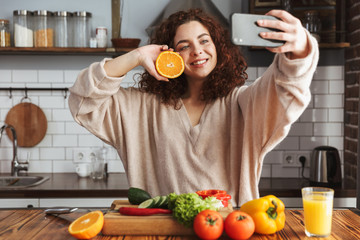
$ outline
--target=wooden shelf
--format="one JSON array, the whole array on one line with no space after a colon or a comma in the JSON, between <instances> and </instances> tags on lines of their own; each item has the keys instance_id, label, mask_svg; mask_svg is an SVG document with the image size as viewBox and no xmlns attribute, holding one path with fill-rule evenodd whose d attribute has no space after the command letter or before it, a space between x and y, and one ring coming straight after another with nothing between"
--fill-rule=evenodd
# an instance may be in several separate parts
<instances>
[{"instance_id":1,"label":"wooden shelf","mask_svg":"<svg viewBox=\"0 0 360 240\"><path fill-rule=\"evenodd\" d=\"M0 47L0 55L97 55L112 56L121 55L134 49L131 48L79 48L71 47L67 48L55 47L36 47L38 48L32 47Z\"/></svg>"},{"instance_id":2,"label":"wooden shelf","mask_svg":"<svg viewBox=\"0 0 360 240\"><path fill-rule=\"evenodd\" d=\"M320 43L319 46L321 48L345 48L350 47L350 43L346 42L343 42L339 43Z\"/></svg>"},{"instance_id":3,"label":"wooden shelf","mask_svg":"<svg viewBox=\"0 0 360 240\"><path fill-rule=\"evenodd\" d=\"M350 47L350 43L346 42L343 42L339 43L319 43L319 48L322 49L337 49ZM262 47L248 47L252 50L263 50L266 48Z\"/></svg>"}]
</instances>

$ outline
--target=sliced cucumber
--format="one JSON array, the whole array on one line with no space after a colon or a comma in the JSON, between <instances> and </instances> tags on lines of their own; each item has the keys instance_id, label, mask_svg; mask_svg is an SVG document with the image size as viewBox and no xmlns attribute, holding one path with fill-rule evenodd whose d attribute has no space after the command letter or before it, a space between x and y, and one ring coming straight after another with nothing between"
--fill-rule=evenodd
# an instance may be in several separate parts
<instances>
[{"instance_id":1,"label":"sliced cucumber","mask_svg":"<svg viewBox=\"0 0 360 240\"><path fill-rule=\"evenodd\" d=\"M169 198L166 196L156 196L156 197L149 199L141 203L138 207L141 208L168 208L168 204Z\"/></svg>"},{"instance_id":2,"label":"sliced cucumber","mask_svg":"<svg viewBox=\"0 0 360 240\"><path fill-rule=\"evenodd\" d=\"M161 196L157 196L153 198L154 202L153 208L157 208L160 207L161 202L162 200Z\"/></svg>"},{"instance_id":3,"label":"sliced cucumber","mask_svg":"<svg viewBox=\"0 0 360 240\"><path fill-rule=\"evenodd\" d=\"M154 203L155 203L154 199L149 199L147 200L146 200L139 205L138 208L150 208L154 207Z\"/></svg>"},{"instance_id":4,"label":"sliced cucumber","mask_svg":"<svg viewBox=\"0 0 360 240\"><path fill-rule=\"evenodd\" d=\"M168 208L168 197L166 196L161 196L161 201L159 205L159 208Z\"/></svg>"}]
</instances>

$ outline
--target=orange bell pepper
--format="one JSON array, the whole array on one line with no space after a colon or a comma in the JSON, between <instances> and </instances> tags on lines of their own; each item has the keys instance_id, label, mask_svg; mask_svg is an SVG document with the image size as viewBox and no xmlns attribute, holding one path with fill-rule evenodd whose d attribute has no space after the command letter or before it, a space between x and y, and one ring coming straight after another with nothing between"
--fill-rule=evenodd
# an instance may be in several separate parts
<instances>
[{"instance_id":1,"label":"orange bell pepper","mask_svg":"<svg viewBox=\"0 0 360 240\"><path fill-rule=\"evenodd\" d=\"M247 202L240 207L240 211L243 211L247 213L253 218L255 225L255 232L261 234L272 234L283 229L285 225L285 212L284 214L285 207L284 203L276 197L272 195L269 195L256 199Z\"/></svg>"}]
</instances>

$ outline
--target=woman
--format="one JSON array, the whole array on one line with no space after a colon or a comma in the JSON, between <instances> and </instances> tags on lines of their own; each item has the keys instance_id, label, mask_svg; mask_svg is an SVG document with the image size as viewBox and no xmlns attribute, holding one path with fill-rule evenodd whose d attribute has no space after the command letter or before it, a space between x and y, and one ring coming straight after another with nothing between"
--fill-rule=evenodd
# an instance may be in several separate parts
<instances>
[{"instance_id":1,"label":"woman","mask_svg":"<svg viewBox=\"0 0 360 240\"><path fill-rule=\"evenodd\" d=\"M105 142L116 148L125 168L130 186L142 188L150 192L154 196L172 193L184 193L207 189L226 189L232 196L232 203L239 206L249 200L259 197L258 187L264 156L276 146L287 134L291 125L301 114L309 102L311 96L309 88L318 59L318 47L316 41L301 25L300 21L285 11L273 10L268 13L283 21L262 20L257 23L261 26L274 28L284 31L275 33L262 33L261 37L286 41L282 47L268 49L276 54L273 62L264 74L250 86L242 86L246 78L246 64L238 49L230 43L229 36L213 19L198 10L174 13L159 27L151 45L144 46L116 58L94 63L80 73L76 82L70 91L69 105L75 120ZM168 80L157 73L154 64L156 58L161 51L169 49L179 52L185 62L185 71L178 79ZM142 66L146 71L143 75L138 88L121 88L120 84L126 73L137 66Z\"/></svg>"}]
</instances>

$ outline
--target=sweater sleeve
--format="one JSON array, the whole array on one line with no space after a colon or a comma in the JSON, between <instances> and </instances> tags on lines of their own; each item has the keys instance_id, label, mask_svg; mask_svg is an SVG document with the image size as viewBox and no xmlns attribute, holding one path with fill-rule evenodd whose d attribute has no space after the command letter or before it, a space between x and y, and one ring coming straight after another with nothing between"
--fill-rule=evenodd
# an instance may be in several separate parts
<instances>
[{"instance_id":1,"label":"sweater sleeve","mask_svg":"<svg viewBox=\"0 0 360 240\"><path fill-rule=\"evenodd\" d=\"M119 135L114 135L116 133L121 135L122 131L120 124L121 120L118 109L120 108L121 103L115 100L120 89L120 84L123 78L124 77L116 78L107 76L104 68L104 64L109 59L105 59L100 62L93 63L87 68L80 72L74 85L70 88L69 105L70 110L76 122L107 143L113 146L119 146L120 142Z\"/></svg>"},{"instance_id":2,"label":"sweater sleeve","mask_svg":"<svg viewBox=\"0 0 360 240\"><path fill-rule=\"evenodd\" d=\"M244 117L247 140L249 139L250 153L258 162L258 176L260 175L260 171L265 154L273 149L279 142L285 138L289 131L292 123L298 119L309 103L311 99L310 87L311 81L317 65L319 54L317 41L307 32L308 38L311 48L309 54L304 58L291 60L284 54L276 54L273 62L265 72L262 77L258 78L253 84L248 87L242 87L238 99L239 104Z\"/></svg>"}]
</instances>

